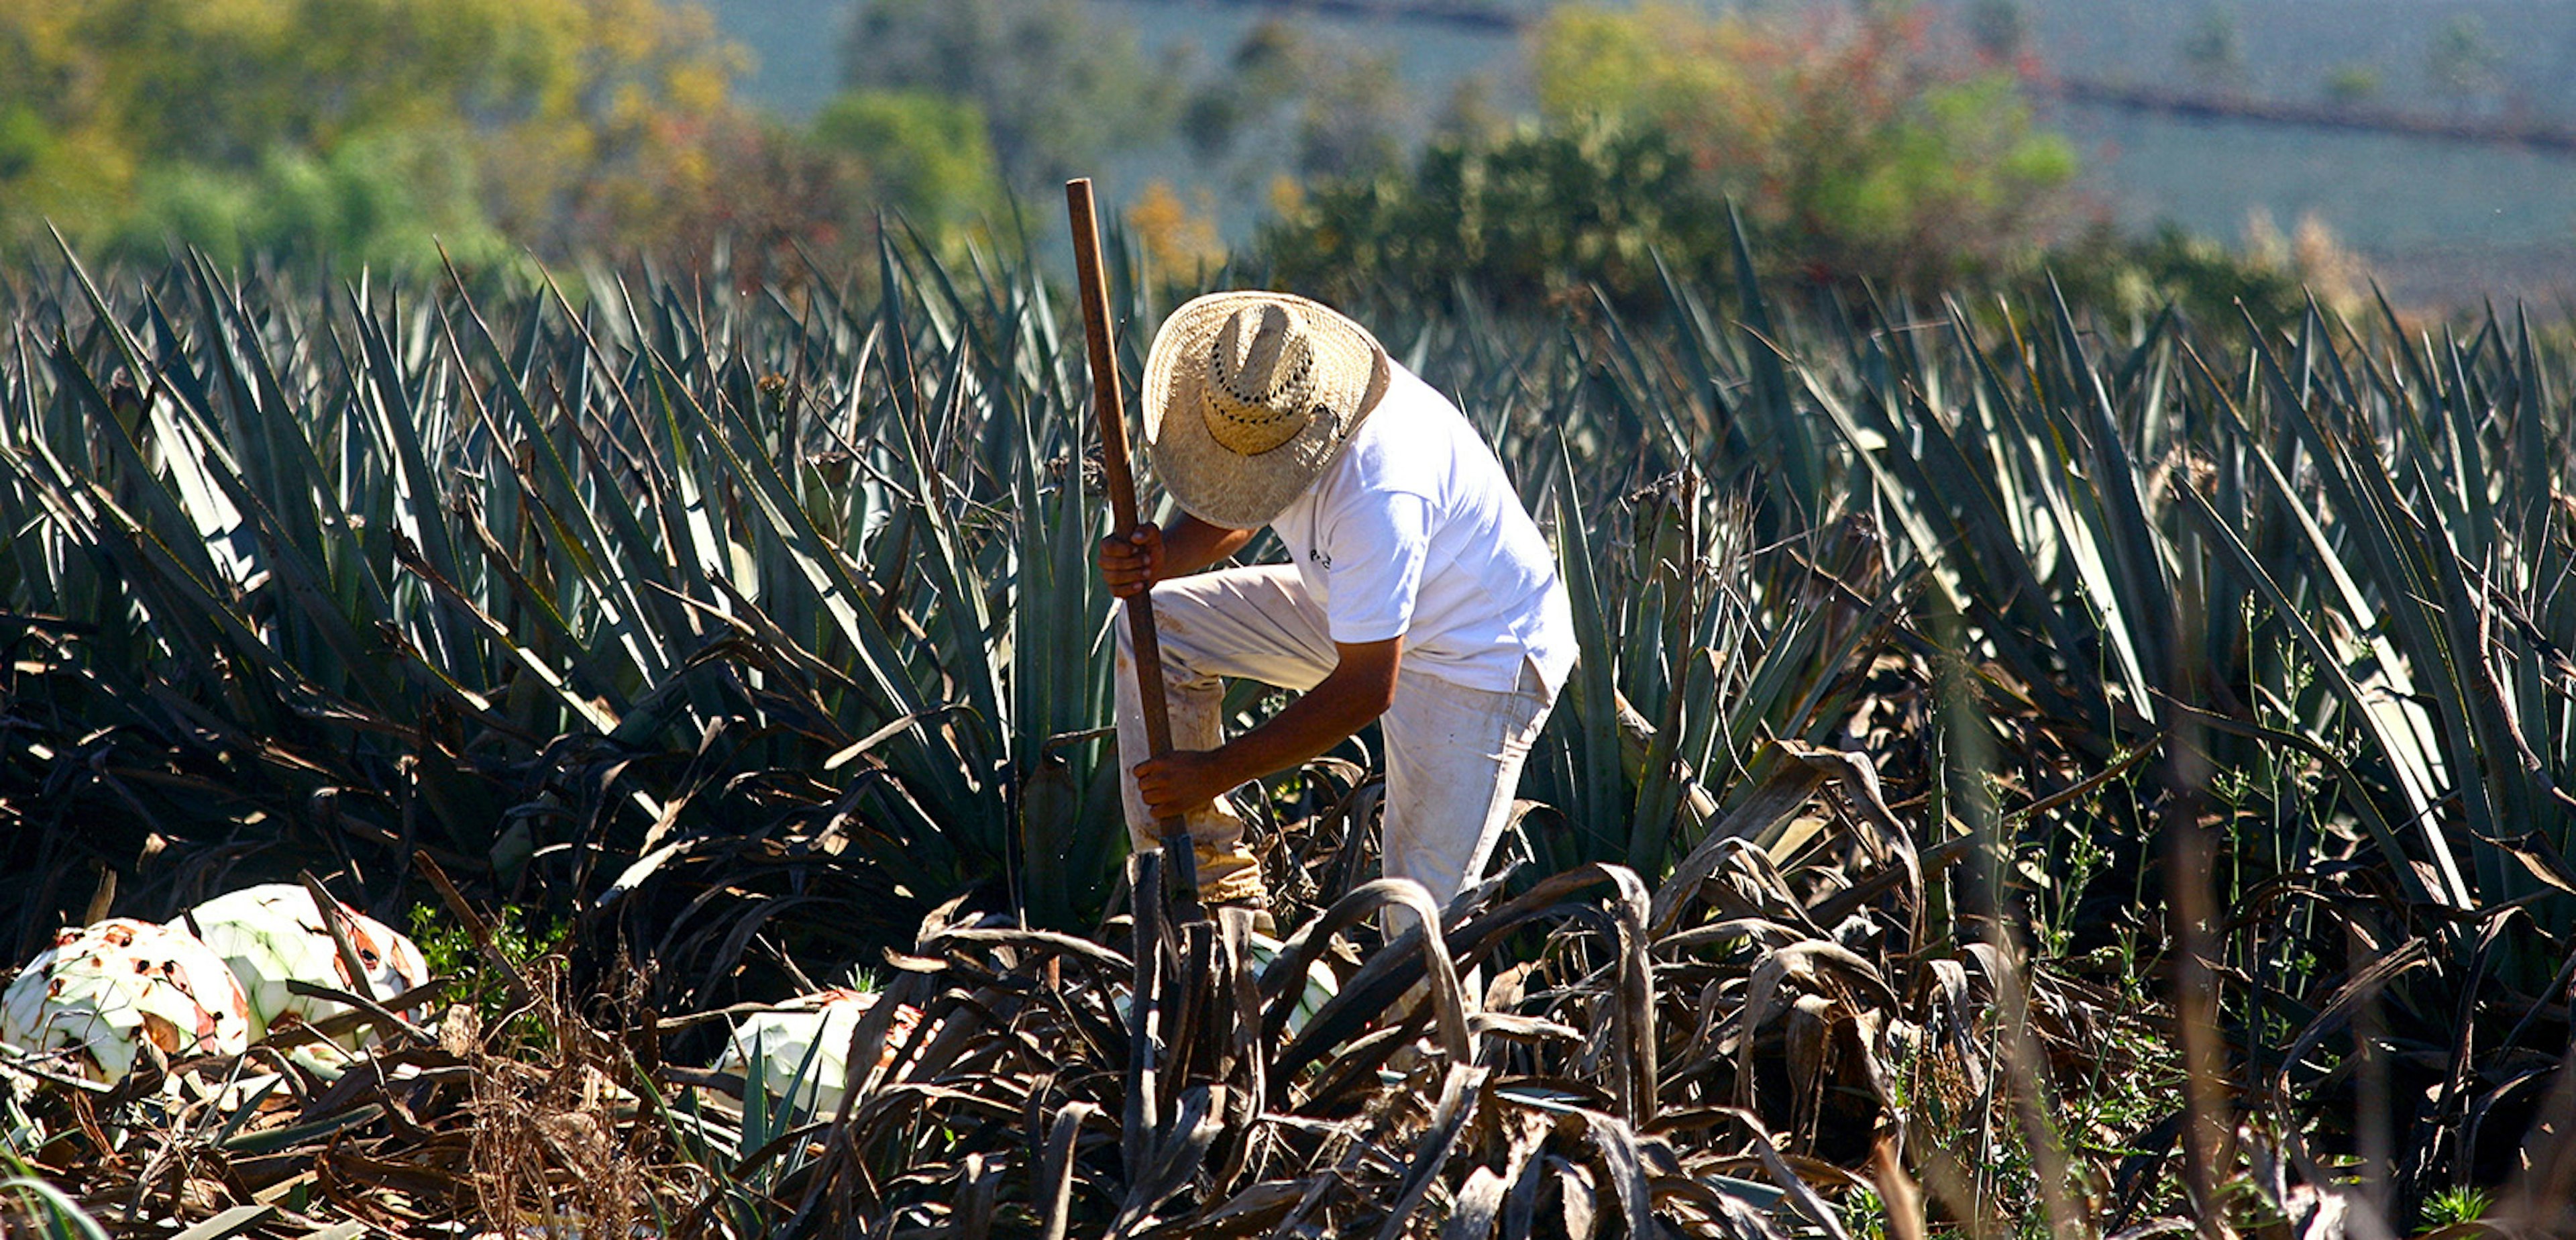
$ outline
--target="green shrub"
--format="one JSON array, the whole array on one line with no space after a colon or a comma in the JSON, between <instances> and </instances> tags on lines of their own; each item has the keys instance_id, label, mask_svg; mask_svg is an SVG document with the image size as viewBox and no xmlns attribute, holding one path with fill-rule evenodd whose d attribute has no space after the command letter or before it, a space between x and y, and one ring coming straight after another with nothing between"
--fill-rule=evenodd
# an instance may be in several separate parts
<instances>
[{"instance_id":1,"label":"green shrub","mask_svg":"<svg viewBox=\"0 0 2576 1240\"><path fill-rule=\"evenodd\" d=\"M1430 146L1409 174L1318 184L1292 214L1265 229L1258 247L1283 279L1338 300L1389 289L1438 300L1462 282L1502 301L1545 304L1586 297L1593 285L1626 302L1658 295L1657 257L1701 266L1725 254L1726 208L1693 172L1689 159L1660 132L1588 125L1573 129L1526 128L1494 144L1445 139Z\"/></svg>"}]
</instances>

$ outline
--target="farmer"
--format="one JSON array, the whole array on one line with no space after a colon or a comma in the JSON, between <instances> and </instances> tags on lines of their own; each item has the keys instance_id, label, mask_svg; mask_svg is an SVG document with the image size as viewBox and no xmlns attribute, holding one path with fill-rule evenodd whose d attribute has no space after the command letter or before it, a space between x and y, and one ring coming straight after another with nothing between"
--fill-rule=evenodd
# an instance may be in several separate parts
<instances>
[{"instance_id":1,"label":"farmer","mask_svg":"<svg viewBox=\"0 0 2576 1240\"><path fill-rule=\"evenodd\" d=\"M1260 865L1244 842L1245 823L1223 795L1244 782L1301 765L1382 717L1385 754L1384 874L1419 881L1441 906L1479 876L1511 807L1523 761L1576 657L1570 610L1552 553L1480 434L1450 401L1397 363L1365 328L1324 305L1287 294L1231 291L1192 300L1164 322L1147 359L1142 400L1146 452L1181 513L1169 525L1103 541L1098 565L1112 594L1124 600L1151 586L1170 704L1174 752L1148 760L1127 624L1119 621L1116 687L1127 824L1138 849L1159 846L1158 817L1185 818L1204 900L1263 906ZM1222 677L1246 677L1302 695L1268 720L1229 741L1221 737ZM1277 532L1293 563L1206 569L1239 551L1265 524Z\"/></svg>"}]
</instances>

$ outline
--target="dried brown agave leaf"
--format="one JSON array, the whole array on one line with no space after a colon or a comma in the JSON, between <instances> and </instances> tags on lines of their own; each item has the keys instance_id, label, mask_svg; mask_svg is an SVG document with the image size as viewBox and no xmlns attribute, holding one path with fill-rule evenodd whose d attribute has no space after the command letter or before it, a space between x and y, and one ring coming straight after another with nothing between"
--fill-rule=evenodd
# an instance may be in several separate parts
<instances>
[{"instance_id":1,"label":"dried brown agave leaf","mask_svg":"<svg viewBox=\"0 0 2576 1240\"><path fill-rule=\"evenodd\" d=\"M1735 1109L1729 1113L1746 1126L1752 1137L1751 1148L1777 1186L1833 1240L1850 1240L1837 1213L1819 1196L1778 1147L1776 1140L1760 1118L1747 1110ZM1817 1164L1808 1164L1838 1173L1848 1179L1855 1178L1837 1168L1827 1168Z\"/></svg>"},{"instance_id":2,"label":"dried brown agave leaf","mask_svg":"<svg viewBox=\"0 0 2576 1240\"><path fill-rule=\"evenodd\" d=\"M1656 889L1648 920L1658 934L1669 934L1687 903L1698 896L1701 887L1717 875L1728 852L1765 836L1798 814L1827 779L1826 773L1803 763L1787 764L1745 798L1734 811L1716 825Z\"/></svg>"},{"instance_id":3,"label":"dried brown agave leaf","mask_svg":"<svg viewBox=\"0 0 2576 1240\"><path fill-rule=\"evenodd\" d=\"M1457 1191L1450 1214L1440 1233L1441 1240L1484 1240L1492 1235L1502 1209L1504 1198L1511 1181L1507 1174L1486 1166L1478 1166Z\"/></svg>"},{"instance_id":4,"label":"dried brown agave leaf","mask_svg":"<svg viewBox=\"0 0 2576 1240\"><path fill-rule=\"evenodd\" d=\"M1602 1171L1630 1236L1653 1236L1653 1193L1635 1131L1617 1117L1597 1112L1579 1112L1590 1136L1597 1167ZM1573 1231L1573 1221L1569 1210L1569 1232ZM1593 1196L1588 1193L1584 1195L1588 1206ZM1570 1191L1566 1200L1575 1200Z\"/></svg>"},{"instance_id":5,"label":"dried brown agave leaf","mask_svg":"<svg viewBox=\"0 0 2576 1240\"><path fill-rule=\"evenodd\" d=\"M1528 1236L1533 1226L1541 1180L1546 1164L1545 1146L1550 1135L1560 1128L1564 1115L1515 1106L1505 1111L1498 1126L1509 1135L1500 1179L1504 1182L1498 1222L1504 1236Z\"/></svg>"},{"instance_id":6,"label":"dried brown agave leaf","mask_svg":"<svg viewBox=\"0 0 2576 1240\"><path fill-rule=\"evenodd\" d=\"M1971 1091L1982 1094L1985 1088L1985 1066L1975 1044L1975 1012L1970 1003L1969 982L1966 967L1956 959L1935 959L1925 962L1926 975L1920 985L1935 1001L1933 1016L1941 1021L1962 1069L1966 1073Z\"/></svg>"},{"instance_id":7,"label":"dried brown agave leaf","mask_svg":"<svg viewBox=\"0 0 2576 1240\"><path fill-rule=\"evenodd\" d=\"M1754 967L1738 1020L1741 1033L1738 1043L1738 1091L1748 1105L1752 1102L1754 1034L1782 1011L1794 1009L1800 994L1819 994L1829 984L1856 1002L1867 1002L1895 1012L1900 1002L1871 962L1839 944L1823 939L1811 939L1769 951ZM1793 986L1799 993L1782 997Z\"/></svg>"},{"instance_id":8,"label":"dried brown agave leaf","mask_svg":"<svg viewBox=\"0 0 2576 1240\"><path fill-rule=\"evenodd\" d=\"M1040 1214L1040 1231L1045 1240L1063 1240L1067 1233L1072 1196L1077 1170L1075 1156L1081 1128L1099 1110L1092 1103L1073 1102L1060 1109L1051 1123L1046 1145L1044 1166L1032 1194Z\"/></svg>"},{"instance_id":9,"label":"dried brown agave leaf","mask_svg":"<svg viewBox=\"0 0 2576 1240\"><path fill-rule=\"evenodd\" d=\"M1591 1168L1552 1156L1548 1161L1552 1183L1564 1231L1569 1240L1587 1240L1597 1233L1600 1213L1596 1186Z\"/></svg>"},{"instance_id":10,"label":"dried brown agave leaf","mask_svg":"<svg viewBox=\"0 0 2576 1240\"><path fill-rule=\"evenodd\" d=\"M1380 1240L1393 1240L1408 1230L1408 1224L1454 1152L1464 1129L1475 1113L1480 1092L1490 1072L1476 1065L1453 1063L1446 1070L1438 1103L1377 1235Z\"/></svg>"},{"instance_id":11,"label":"dried brown agave leaf","mask_svg":"<svg viewBox=\"0 0 2576 1240\"><path fill-rule=\"evenodd\" d=\"M1181 1240L1185 1238L1249 1236L1275 1225L1305 1198L1314 1178L1295 1180L1264 1180L1246 1186L1208 1210L1165 1223L1143 1234L1153 1240Z\"/></svg>"},{"instance_id":12,"label":"dried brown agave leaf","mask_svg":"<svg viewBox=\"0 0 2576 1240\"><path fill-rule=\"evenodd\" d=\"M1159 1140L1148 1147L1141 1173L1133 1176L1111 1228L1112 1236L1134 1235L1151 1220L1151 1212L1188 1187L1203 1162L1208 1149L1223 1128L1224 1086L1198 1085L1182 1090L1176 1100L1175 1114Z\"/></svg>"},{"instance_id":13,"label":"dried brown agave leaf","mask_svg":"<svg viewBox=\"0 0 2576 1240\"><path fill-rule=\"evenodd\" d=\"M1437 1026L1441 1047L1454 1062L1472 1062L1476 1044L1465 1014L1463 992L1446 935L1426 933L1423 928L1440 926L1440 915L1420 885L1404 879L1380 879L1361 886L1290 937L1263 976L1265 994L1282 994L1296 984L1330 938L1387 908L1403 908L1413 915L1413 923L1375 954L1310 1021L1306 1030L1282 1049L1272 1075L1274 1095L1303 1070L1372 1021L1388 1016L1416 980L1426 982L1429 1012ZM1287 1011L1274 1000L1264 1026L1284 1028Z\"/></svg>"},{"instance_id":14,"label":"dried brown agave leaf","mask_svg":"<svg viewBox=\"0 0 2576 1240\"><path fill-rule=\"evenodd\" d=\"M1792 1005L1785 1034L1786 1054L1792 1090L1793 1131L1811 1131L1827 1088L1833 1050L1832 1041L1843 1005L1836 999L1812 993L1799 995Z\"/></svg>"}]
</instances>

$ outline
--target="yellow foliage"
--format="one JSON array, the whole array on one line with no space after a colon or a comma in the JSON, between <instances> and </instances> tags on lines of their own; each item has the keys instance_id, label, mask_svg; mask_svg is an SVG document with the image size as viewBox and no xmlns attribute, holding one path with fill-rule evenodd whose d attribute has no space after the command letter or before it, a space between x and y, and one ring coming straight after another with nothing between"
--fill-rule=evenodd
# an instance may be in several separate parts
<instances>
[{"instance_id":1,"label":"yellow foliage","mask_svg":"<svg viewBox=\"0 0 2576 1240\"><path fill-rule=\"evenodd\" d=\"M1306 193L1303 184L1285 173L1274 175L1269 187L1268 197L1272 213L1275 217L1283 219L1294 218L1303 211L1306 201Z\"/></svg>"},{"instance_id":2,"label":"yellow foliage","mask_svg":"<svg viewBox=\"0 0 2576 1240\"><path fill-rule=\"evenodd\" d=\"M670 204L653 201L672 187L704 186L713 160L701 147L734 115L730 89L746 58L719 39L704 9L647 0L0 0L0 244L24 238L49 216L77 234L115 235L140 177L157 168L195 168L216 176L249 176L281 154L322 157L367 135L407 134L466 144L487 216L531 240L621 245L649 233Z\"/></svg>"},{"instance_id":3,"label":"yellow foliage","mask_svg":"<svg viewBox=\"0 0 2576 1240\"><path fill-rule=\"evenodd\" d=\"M1224 264L1226 251L1213 216L1215 208L1212 195L1205 189L1198 190L1196 211L1185 205L1169 183L1158 178L1147 185L1137 202L1126 212L1126 220L1150 263L1168 279L1189 280L1207 269Z\"/></svg>"},{"instance_id":4,"label":"yellow foliage","mask_svg":"<svg viewBox=\"0 0 2576 1240\"><path fill-rule=\"evenodd\" d=\"M2284 236L2270 212L2258 208L2248 215L2244 231L2245 259L2258 267L2281 274L2297 282L2331 312L2352 317L2369 308L2375 274L2365 259L2345 246L2326 223L2313 212L2303 213L2290 234Z\"/></svg>"},{"instance_id":5,"label":"yellow foliage","mask_svg":"<svg viewBox=\"0 0 2576 1240\"><path fill-rule=\"evenodd\" d=\"M1928 8L1895 5L1711 15L1668 0L1649 0L1630 9L1571 3L1554 9L1533 38L1533 76L1545 119L1557 132L1607 131L1661 134L1688 158L1705 185L1737 201L1760 232L1788 240L1831 270L1929 273L1964 262L2006 262L2035 247L2075 170L2073 150L2062 138L2037 129L2016 80L1960 53L1934 30Z\"/></svg>"}]
</instances>

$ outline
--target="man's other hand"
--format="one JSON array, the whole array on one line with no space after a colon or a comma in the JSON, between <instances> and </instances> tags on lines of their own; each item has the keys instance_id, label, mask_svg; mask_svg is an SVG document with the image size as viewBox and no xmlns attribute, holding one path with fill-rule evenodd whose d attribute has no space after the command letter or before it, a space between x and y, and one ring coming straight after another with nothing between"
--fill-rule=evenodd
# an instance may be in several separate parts
<instances>
[{"instance_id":1,"label":"man's other hand","mask_svg":"<svg viewBox=\"0 0 2576 1240\"><path fill-rule=\"evenodd\" d=\"M1101 541L1098 562L1103 580L1114 597L1125 599L1141 593L1161 578L1164 560L1162 530L1147 523L1125 537L1112 536Z\"/></svg>"},{"instance_id":2,"label":"man's other hand","mask_svg":"<svg viewBox=\"0 0 2576 1240\"><path fill-rule=\"evenodd\" d=\"M1140 793L1151 813L1158 819L1171 818L1205 806L1240 782L1222 771L1217 751L1175 750L1137 765L1134 769Z\"/></svg>"}]
</instances>

